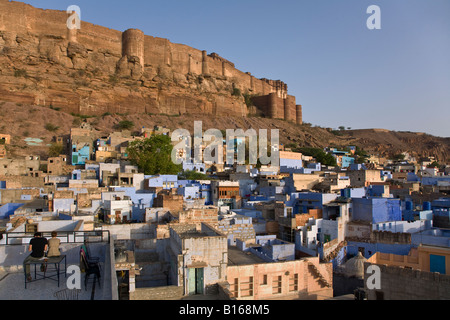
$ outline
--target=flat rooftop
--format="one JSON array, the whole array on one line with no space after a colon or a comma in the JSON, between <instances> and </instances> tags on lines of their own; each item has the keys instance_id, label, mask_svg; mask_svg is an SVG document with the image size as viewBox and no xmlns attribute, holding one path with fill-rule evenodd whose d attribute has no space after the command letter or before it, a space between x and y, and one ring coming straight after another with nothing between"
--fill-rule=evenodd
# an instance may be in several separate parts
<instances>
[{"instance_id":1,"label":"flat rooftop","mask_svg":"<svg viewBox=\"0 0 450 320\"><path fill-rule=\"evenodd\" d=\"M228 266L250 265L255 264L259 264L266 263L264 260L255 255L256 254L244 252L235 247L229 245L228 250Z\"/></svg>"},{"instance_id":2,"label":"flat rooftop","mask_svg":"<svg viewBox=\"0 0 450 320\"><path fill-rule=\"evenodd\" d=\"M35 282L27 284L27 290L24 286L24 276L23 272L8 273L0 272L0 300L58 300L57 295L64 290L67 289L66 281L67 279L62 274L61 276L59 289L56 281L48 280ZM104 300L103 291L97 284L93 285L93 277L91 276L86 290L84 283L84 276L82 276L82 288L79 292L77 300Z\"/></svg>"},{"instance_id":3,"label":"flat rooftop","mask_svg":"<svg viewBox=\"0 0 450 320\"><path fill-rule=\"evenodd\" d=\"M0 248L2 259L0 259L0 300L70 300L66 298L61 298L65 291L72 295L74 290L67 290L67 283L73 273L64 273L65 262L60 263L61 269L59 287L57 281L52 279L48 279L32 282L27 284L27 288L25 288L25 278L23 268L23 260L28 254L26 246L22 245L1 245ZM101 276L99 285L97 281L94 285L94 275L90 276L87 286L85 286L85 274L81 273L80 282L81 288L76 298L71 300L112 300L112 282L110 250L108 243L88 244L92 255L100 258ZM80 262L79 257L79 252L81 244L65 243L60 246L62 255L66 255L67 267L74 266L79 266ZM55 274L53 265L48 265L48 274ZM31 274L34 281L34 266L31 266ZM38 276L42 275L39 271L39 266L37 266Z\"/></svg>"}]
</instances>

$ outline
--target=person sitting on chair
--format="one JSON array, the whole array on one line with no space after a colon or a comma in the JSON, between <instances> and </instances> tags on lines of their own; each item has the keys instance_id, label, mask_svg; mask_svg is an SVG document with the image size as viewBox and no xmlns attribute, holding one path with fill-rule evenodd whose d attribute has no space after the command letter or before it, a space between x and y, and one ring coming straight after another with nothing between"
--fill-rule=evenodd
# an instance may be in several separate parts
<instances>
[{"instance_id":1,"label":"person sitting on chair","mask_svg":"<svg viewBox=\"0 0 450 320\"><path fill-rule=\"evenodd\" d=\"M59 257L61 254L59 249L60 243L60 239L57 238L57 231L56 233L55 231L51 233L52 238L48 240L48 245L49 245L47 257Z\"/></svg>"},{"instance_id":2,"label":"person sitting on chair","mask_svg":"<svg viewBox=\"0 0 450 320\"><path fill-rule=\"evenodd\" d=\"M27 281L31 281L32 280L30 270L30 266L29 262L37 262L41 260L45 255L46 250L47 252L48 246L48 242L46 238L42 237L42 234L38 232L34 234L34 238L30 241L28 249L31 253L24 261L24 268L26 275Z\"/></svg>"}]
</instances>

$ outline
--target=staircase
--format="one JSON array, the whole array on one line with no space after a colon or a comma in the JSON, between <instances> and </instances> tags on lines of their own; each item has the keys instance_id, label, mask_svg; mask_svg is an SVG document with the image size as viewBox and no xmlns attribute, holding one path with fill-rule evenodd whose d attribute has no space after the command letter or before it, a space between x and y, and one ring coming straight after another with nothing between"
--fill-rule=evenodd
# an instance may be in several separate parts
<instances>
[{"instance_id":1,"label":"staircase","mask_svg":"<svg viewBox=\"0 0 450 320\"><path fill-rule=\"evenodd\" d=\"M347 244L347 242L346 241L342 241L331 253L327 255L328 256L323 258L324 262L329 262L337 257L342 248L346 246Z\"/></svg>"},{"instance_id":2,"label":"staircase","mask_svg":"<svg viewBox=\"0 0 450 320\"><path fill-rule=\"evenodd\" d=\"M313 263L309 262L308 263L308 269L321 284L322 286L326 287L331 288L332 286L325 278L320 271Z\"/></svg>"}]
</instances>

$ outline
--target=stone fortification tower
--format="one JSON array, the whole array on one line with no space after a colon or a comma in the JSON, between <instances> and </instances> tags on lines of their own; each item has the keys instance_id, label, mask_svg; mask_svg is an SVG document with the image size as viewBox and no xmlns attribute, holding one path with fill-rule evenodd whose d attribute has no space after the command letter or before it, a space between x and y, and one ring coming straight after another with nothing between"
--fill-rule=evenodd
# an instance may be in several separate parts
<instances>
[{"instance_id":1,"label":"stone fortification tower","mask_svg":"<svg viewBox=\"0 0 450 320\"><path fill-rule=\"evenodd\" d=\"M140 63L142 67L144 67L145 61L144 39L145 35L141 30L135 29L129 29L123 32L122 41L122 56L134 57L138 57Z\"/></svg>"},{"instance_id":2,"label":"stone fortification tower","mask_svg":"<svg viewBox=\"0 0 450 320\"><path fill-rule=\"evenodd\" d=\"M296 122L298 125L302 125L303 123L302 106L303 105L297 105L296 108Z\"/></svg>"}]
</instances>

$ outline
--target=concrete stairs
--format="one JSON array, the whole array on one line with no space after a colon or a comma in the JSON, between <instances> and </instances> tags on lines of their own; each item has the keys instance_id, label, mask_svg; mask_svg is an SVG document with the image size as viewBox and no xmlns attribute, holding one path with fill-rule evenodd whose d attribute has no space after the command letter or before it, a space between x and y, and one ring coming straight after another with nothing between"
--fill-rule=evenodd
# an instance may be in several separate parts
<instances>
[{"instance_id":1,"label":"concrete stairs","mask_svg":"<svg viewBox=\"0 0 450 320\"><path fill-rule=\"evenodd\" d=\"M326 279L322 274L320 271L313 263L309 262L308 263L308 269L311 274L317 279L318 279L319 283L325 287L331 288L332 286Z\"/></svg>"},{"instance_id":2,"label":"concrete stairs","mask_svg":"<svg viewBox=\"0 0 450 320\"><path fill-rule=\"evenodd\" d=\"M342 248L346 246L347 244L347 242L345 241L341 241L334 250L323 259L325 263L326 262L329 262L337 257Z\"/></svg>"}]
</instances>

